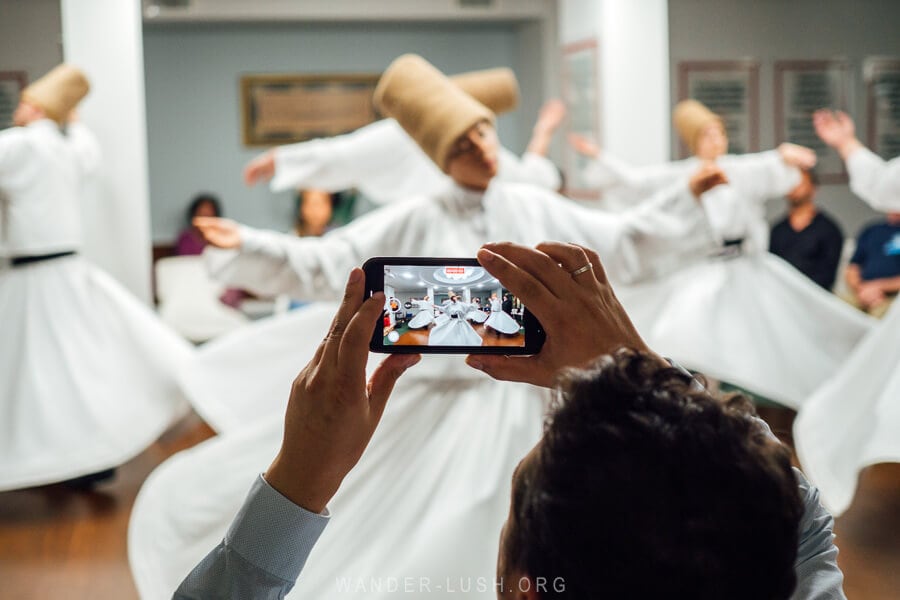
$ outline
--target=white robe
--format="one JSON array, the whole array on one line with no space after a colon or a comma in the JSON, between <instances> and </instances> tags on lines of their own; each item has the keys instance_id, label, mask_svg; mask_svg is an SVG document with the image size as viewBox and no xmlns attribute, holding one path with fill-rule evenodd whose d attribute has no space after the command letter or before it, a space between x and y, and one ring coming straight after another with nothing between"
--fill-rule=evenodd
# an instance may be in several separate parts
<instances>
[{"instance_id":1,"label":"white robe","mask_svg":"<svg viewBox=\"0 0 900 600\"><path fill-rule=\"evenodd\" d=\"M487 320L488 316L485 312L481 310L480 305L473 302L472 307L466 316L467 319L479 324L483 323Z\"/></svg>"},{"instance_id":2,"label":"white robe","mask_svg":"<svg viewBox=\"0 0 900 600\"><path fill-rule=\"evenodd\" d=\"M465 317L472 309L472 305L461 302L451 302L443 306L444 314L450 318L444 321L429 332L428 345L433 346L482 346L482 339L467 321Z\"/></svg>"},{"instance_id":3,"label":"white robe","mask_svg":"<svg viewBox=\"0 0 900 600\"><path fill-rule=\"evenodd\" d=\"M885 161L867 148L861 148L851 154L846 163L850 180L851 190L876 210L887 212L900 211L900 157L896 157L889 161Z\"/></svg>"},{"instance_id":4,"label":"white robe","mask_svg":"<svg viewBox=\"0 0 900 600\"><path fill-rule=\"evenodd\" d=\"M633 285L616 287L617 294L638 330L651 348L691 369L737 385L796 409L820 384L841 366L855 346L873 326L874 320L822 289L778 257L745 244L743 252L737 255L697 254L692 261L685 261ZM723 223L739 234L741 224L749 231L756 227L756 221L743 211L740 191L729 185L720 185L703 194L701 202L704 212L717 214L717 219L706 219L710 237L721 239L714 227ZM698 221L696 235L704 233Z\"/></svg>"},{"instance_id":5,"label":"white robe","mask_svg":"<svg viewBox=\"0 0 900 600\"><path fill-rule=\"evenodd\" d=\"M502 302L498 299L492 299L490 303L491 305L491 313L485 323L485 327L489 327L501 333L508 334L517 334L520 328L518 323L509 315L502 310Z\"/></svg>"},{"instance_id":6,"label":"white robe","mask_svg":"<svg viewBox=\"0 0 900 600\"><path fill-rule=\"evenodd\" d=\"M900 462L900 305L895 303L891 310L855 350L845 364L808 399L798 414L794 427L794 437L798 456L809 478L820 490L825 505L837 516L850 507L856 488L859 471L869 465L886 462ZM865 148L852 153L847 162L851 189L877 210L900 210L900 156L887 163Z\"/></svg>"},{"instance_id":7,"label":"white robe","mask_svg":"<svg viewBox=\"0 0 900 600\"><path fill-rule=\"evenodd\" d=\"M334 514L292 597L333 598L336 576L493 577L497 536L508 509L509 478L518 460L533 446L540 434L547 393L531 386L499 383L464 365L460 356L428 356L398 382L381 424L361 462L330 504ZM142 598L168 597L197 561L220 540L256 474L266 468L277 449L290 383L324 336L333 308L316 306L256 324L212 342L182 374L182 383L202 416L224 434L165 462L146 481L135 504L129 531L129 558ZM585 209L553 194L528 186L496 183L484 195L452 187L439 196L379 210L321 238L302 239L244 228L242 252L208 252L214 271L227 282L264 293L288 292L295 297L338 299L350 269L373 255L435 256L444 254L473 255L483 242L493 239L512 239L530 245L545 239L565 239L597 247L610 258L610 265L643 266L633 240L670 233L671 219L660 211L630 216L611 216ZM664 202L695 202L680 189ZM380 540L377 546L359 546L361 537ZM635 258L632 262L613 259L621 254ZM490 588L480 597L493 598Z\"/></svg>"},{"instance_id":8,"label":"white robe","mask_svg":"<svg viewBox=\"0 0 900 600\"><path fill-rule=\"evenodd\" d=\"M747 248L764 251L768 249L769 227L765 219L765 202L771 199L784 196L801 181L798 169L786 165L776 150L759 153L721 156L716 161L728 178L730 186L737 191L742 202L724 214L708 213L708 218L714 222L719 221L716 227L720 241L746 235L753 242ZM662 188L677 182L686 182L703 163L695 157L658 165L635 167L603 152L593 164L589 174L593 183L604 191L603 208L615 211L625 210ZM750 229L741 231L747 223L754 223Z\"/></svg>"},{"instance_id":9,"label":"white robe","mask_svg":"<svg viewBox=\"0 0 900 600\"><path fill-rule=\"evenodd\" d=\"M819 489L825 506L838 516L850 506L856 489L859 472L869 465L888 462L900 462L900 305L895 303L887 315L854 351L845 364L804 403L794 423L794 440L798 456L808 477Z\"/></svg>"},{"instance_id":10,"label":"white robe","mask_svg":"<svg viewBox=\"0 0 900 600\"><path fill-rule=\"evenodd\" d=\"M409 328L414 329L418 329L426 327L435 321L434 312L434 306L431 302L424 300L416 300L412 302L417 311L417 312L408 324Z\"/></svg>"},{"instance_id":11,"label":"white robe","mask_svg":"<svg viewBox=\"0 0 900 600\"><path fill-rule=\"evenodd\" d=\"M174 378L175 368L192 353L190 345L162 325L155 315L107 274L76 255L14 267L0 272L0 491L66 480L119 465L148 447L185 408ZM72 124L64 136L54 122L45 120L0 132L0 228L4 250L10 256L44 255L82 248L80 190L100 165L99 147L90 132L80 124Z\"/></svg>"},{"instance_id":12,"label":"white robe","mask_svg":"<svg viewBox=\"0 0 900 600\"><path fill-rule=\"evenodd\" d=\"M379 204L405 200L413 196L431 196L440 192L448 185L449 179L425 154L394 119L383 119L363 127L351 133L330 138L322 138L279 147L275 152L275 174L270 184L271 189L276 192L299 188L315 188L335 192L356 187L368 198ZM560 176L554 164L545 157L529 152L520 158L501 146L499 157L498 181L530 183L545 189L556 190L561 186Z\"/></svg>"}]
</instances>

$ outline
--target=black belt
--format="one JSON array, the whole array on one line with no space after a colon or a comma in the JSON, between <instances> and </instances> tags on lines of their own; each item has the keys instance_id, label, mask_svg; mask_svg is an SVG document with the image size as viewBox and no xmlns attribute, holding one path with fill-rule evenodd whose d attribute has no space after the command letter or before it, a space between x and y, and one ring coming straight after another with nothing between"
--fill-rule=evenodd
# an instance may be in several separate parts
<instances>
[{"instance_id":1,"label":"black belt","mask_svg":"<svg viewBox=\"0 0 900 600\"><path fill-rule=\"evenodd\" d=\"M75 255L76 251L64 251L55 253L40 255L30 255L11 257L11 264L13 267L22 266L28 264L46 261L69 256Z\"/></svg>"},{"instance_id":2,"label":"black belt","mask_svg":"<svg viewBox=\"0 0 900 600\"><path fill-rule=\"evenodd\" d=\"M713 254L714 257L719 258L734 258L742 255L743 251L743 244L746 238L737 238L733 239L724 239L722 245L719 250Z\"/></svg>"},{"instance_id":3,"label":"black belt","mask_svg":"<svg viewBox=\"0 0 900 600\"><path fill-rule=\"evenodd\" d=\"M450 315L450 318L458 319L461 318L459 315Z\"/></svg>"}]
</instances>

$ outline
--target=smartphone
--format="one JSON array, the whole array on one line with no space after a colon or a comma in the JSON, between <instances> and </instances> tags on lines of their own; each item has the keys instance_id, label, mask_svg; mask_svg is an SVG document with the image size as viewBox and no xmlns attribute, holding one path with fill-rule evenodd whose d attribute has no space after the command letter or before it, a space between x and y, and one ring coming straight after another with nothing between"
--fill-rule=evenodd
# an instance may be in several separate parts
<instances>
[{"instance_id":1,"label":"smartphone","mask_svg":"<svg viewBox=\"0 0 900 600\"><path fill-rule=\"evenodd\" d=\"M544 343L545 333L537 319L527 310L519 299L505 288L473 258L439 258L375 257L365 262L366 298L379 291L384 292L386 299L382 318L373 331L370 347L373 352L388 353L477 354L528 355L537 353Z\"/></svg>"}]
</instances>

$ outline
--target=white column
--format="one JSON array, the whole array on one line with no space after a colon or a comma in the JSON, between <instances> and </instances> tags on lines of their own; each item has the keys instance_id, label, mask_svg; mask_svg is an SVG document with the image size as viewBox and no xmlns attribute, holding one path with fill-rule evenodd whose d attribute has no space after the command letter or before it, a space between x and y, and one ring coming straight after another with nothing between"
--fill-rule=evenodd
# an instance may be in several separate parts
<instances>
[{"instance_id":1,"label":"white column","mask_svg":"<svg viewBox=\"0 0 900 600\"><path fill-rule=\"evenodd\" d=\"M80 107L80 119L97 135L104 155L102 179L88 200L85 212L85 253L92 261L105 269L145 302L150 302L151 252L141 11L139 0L61 0L62 31L64 60L83 68L91 82L91 91Z\"/></svg>"},{"instance_id":2,"label":"white column","mask_svg":"<svg viewBox=\"0 0 900 600\"><path fill-rule=\"evenodd\" d=\"M613 155L635 164L654 164L670 160L670 109L668 30L668 0L560 0L559 37L561 45L592 38L598 39L599 66L598 78L601 146Z\"/></svg>"}]
</instances>

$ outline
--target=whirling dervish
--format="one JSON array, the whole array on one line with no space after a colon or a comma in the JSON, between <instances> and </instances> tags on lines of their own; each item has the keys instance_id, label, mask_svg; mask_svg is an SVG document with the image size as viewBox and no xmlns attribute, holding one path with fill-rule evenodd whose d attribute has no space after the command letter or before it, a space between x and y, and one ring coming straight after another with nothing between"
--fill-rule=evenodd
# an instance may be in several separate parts
<instances>
[{"instance_id":1,"label":"whirling dervish","mask_svg":"<svg viewBox=\"0 0 900 600\"><path fill-rule=\"evenodd\" d=\"M82 191L87 181L101 173L100 147L89 129L69 116L89 90L88 78L75 66L61 64L23 90L14 118L16 126L0 132L0 246L11 261L11 268L0 271L0 319L3 342L0 346L0 491L88 476L97 481L112 474L108 471L143 451L187 408L175 382L175 370L193 352L188 343L166 328L158 318L111 277L78 254L82 247Z\"/></svg>"},{"instance_id":2,"label":"whirling dervish","mask_svg":"<svg viewBox=\"0 0 900 600\"><path fill-rule=\"evenodd\" d=\"M434 312L435 308L434 304L430 302L429 297L427 295L421 300L416 300L410 301L417 311L407 325L411 329L417 329L426 328L432 324L435 320Z\"/></svg>"},{"instance_id":3,"label":"whirling dervish","mask_svg":"<svg viewBox=\"0 0 900 600\"><path fill-rule=\"evenodd\" d=\"M394 118L386 118L365 126L351 133L330 138L321 138L275 148L257 157L248 164L244 172L245 182L249 185L271 178L270 189L275 192L299 188L319 188L333 192L356 188L367 198L380 205L419 196L428 197L440 192L448 183L448 176L435 165ZM565 116L565 106L558 100L550 100L542 109L525 153L520 157L501 146L498 155L498 178L505 181L529 183L555 191L561 186L560 174L554 164L546 157L551 137ZM495 68L459 74L450 78L454 84L498 115L515 109L519 101L519 85L514 73L509 68Z\"/></svg>"},{"instance_id":4,"label":"whirling dervish","mask_svg":"<svg viewBox=\"0 0 900 600\"><path fill-rule=\"evenodd\" d=\"M848 359L803 405L794 423L794 436L797 454L810 480L820 488L824 504L838 516L850 506L854 496L860 471L869 465L900 462L900 344L900 306L895 302L885 317L859 345ZM887 162L864 146L856 136L853 120L846 113L820 109L814 116L816 131L825 142L837 150L846 163L851 190L876 210L900 211L900 156Z\"/></svg>"},{"instance_id":5,"label":"whirling dervish","mask_svg":"<svg viewBox=\"0 0 900 600\"><path fill-rule=\"evenodd\" d=\"M491 311L489 316L485 323L485 327L493 330L499 334L506 334L511 335L519 332L520 326L512 317L502 310L502 303L496 294L492 294L490 300L490 307Z\"/></svg>"},{"instance_id":6,"label":"whirling dervish","mask_svg":"<svg viewBox=\"0 0 900 600\"><path fill-rule=\"evenodd\" d=\"M467 321L467 316L473 309L473 304L462 302L454 294L441 308L442 312L449 318L438 325L429 332L428 345L433 346L482 346L483 340Z\"/></svg>"}]
</instances>

